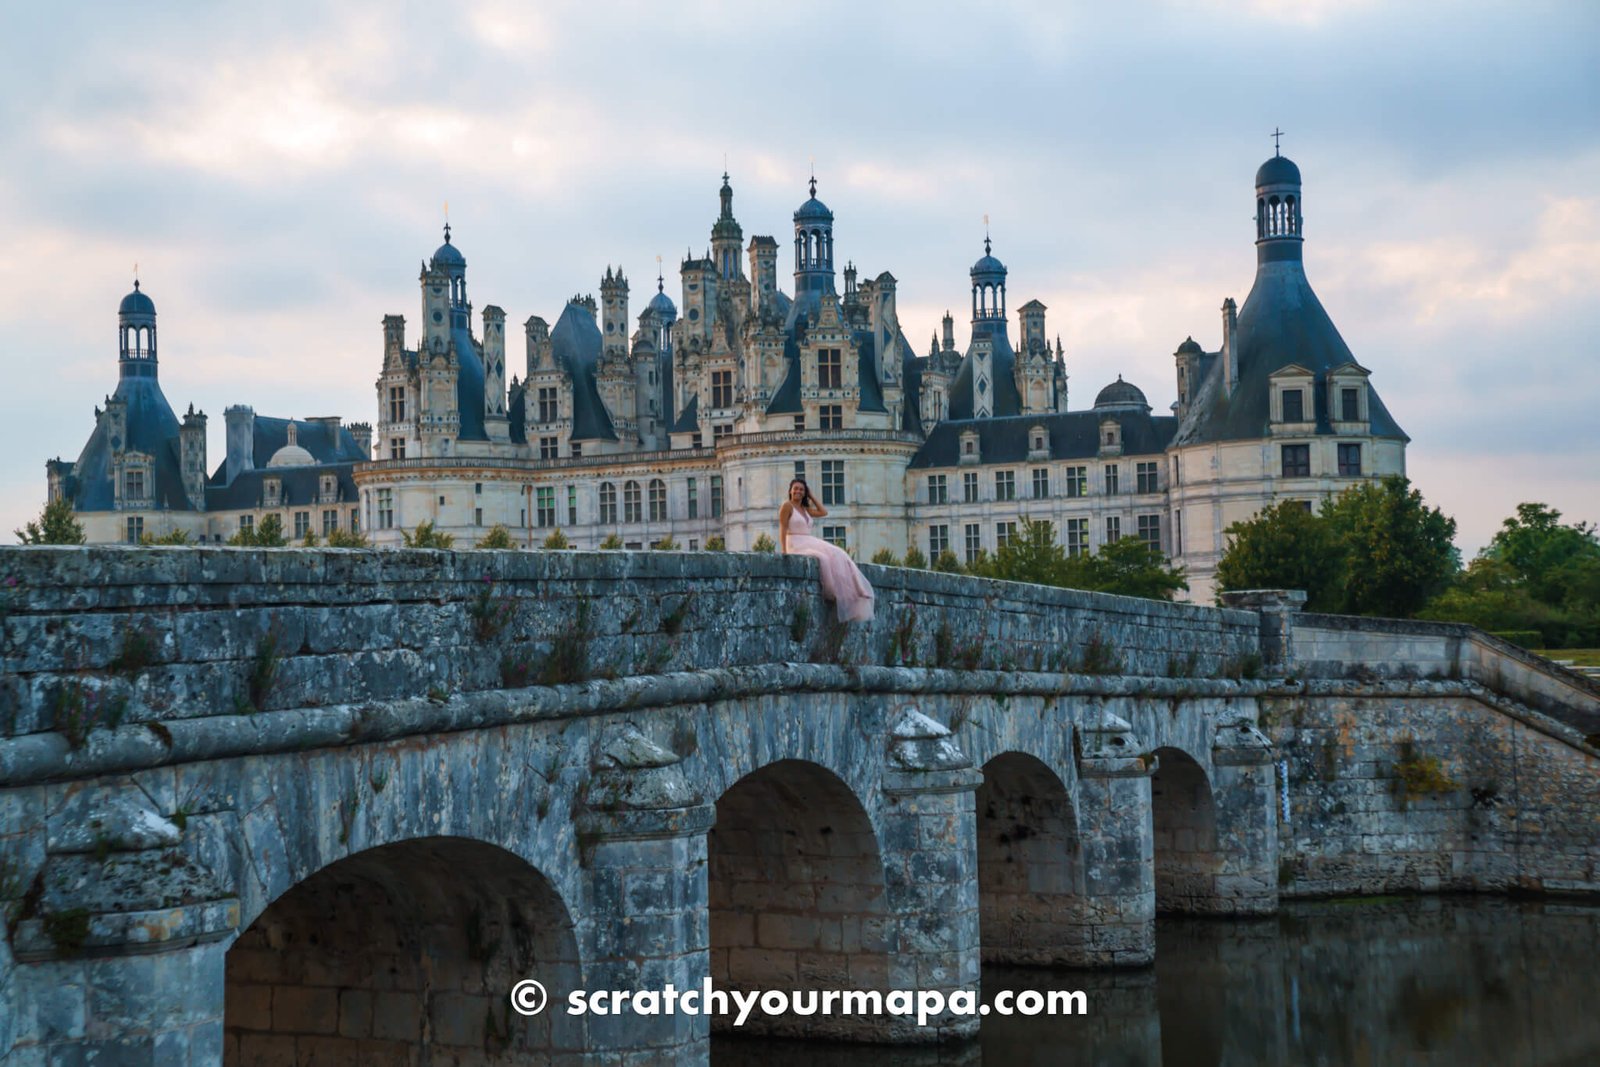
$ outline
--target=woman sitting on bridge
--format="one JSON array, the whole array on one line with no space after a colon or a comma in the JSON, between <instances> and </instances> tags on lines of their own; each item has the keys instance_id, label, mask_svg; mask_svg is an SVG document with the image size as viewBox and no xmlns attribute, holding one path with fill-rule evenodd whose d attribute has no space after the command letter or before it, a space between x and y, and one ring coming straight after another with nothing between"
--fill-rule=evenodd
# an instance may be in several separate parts
<instances>
[{"instance_id":1,"label":"woman sitting on bridge","mask_svg":"<svg viewBox=\"0 0 1600 1067\"><path fill-rule=\"evenodd\" d=\"M790 483L787 499L780 508L779 517L781 549L783 553L810 556L819 561L822 590L825 598L835 602L840 622L869 621L873 617L874 592L849 555L842 549L812 534L812 519L828 515L825 508L812 497L805 480L797 478Z\"/></svg>"}]
</instances>

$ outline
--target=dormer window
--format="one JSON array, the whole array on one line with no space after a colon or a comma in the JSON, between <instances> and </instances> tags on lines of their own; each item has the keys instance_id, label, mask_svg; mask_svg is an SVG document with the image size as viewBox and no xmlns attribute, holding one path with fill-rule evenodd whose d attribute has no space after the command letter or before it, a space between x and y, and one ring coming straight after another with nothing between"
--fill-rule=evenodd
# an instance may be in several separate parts
<instances>
[{"instance_id":1,"label":"dormer window","mask_svg":"<svg viewBox=\"0 0 1600 1067\"><path fill-rule=\"evenodd\" d=\"M1357 388L1343 387L1340 390L1340 420L1347 422L1360 421L1360 392Z\"/></svg>"},{"instance_id":2,"label":"dormer window","mask_svg":"<svg viewBox=\"0 0 1600 1067\"><path fill-rule=\"evenodd\" d=\"M1276 424L1283 424L1283 432L1306 432L1308 425L1316 420L1312 391L1316 386L1316 380L1311 370L1296 364L1291 364L1272 373L1270 377L1271 389L1271 421Z\"/></svg>"},{"instance_id":3,"label":"dormer window","mask_svg":"<svg viewBox=\"0 0 1600 1067\"><path fill-rule=\"evenodd\" d=\"M276 478L269 478L264 480L263 486L264 498L264 505L270 507L278 505L281 501L281 480Z\"/></svg>"},{"instance_id":4,"label":"dormer window","mask_svg":"<svg viewBox=\"0 0 1600 1067\"><path fill-rule=\"evenodd\" d=\"M1049 435L1043 426L1035 425L1029 429L1029 458L1037 460L1049 458Z\"/></svg>"},{"instance_id":5,"label":"dormer window","mask_svg":"<svg viewBox=\"0 0 1600 1067\"><path fill-rule=\"evenodd\" d=\"M1354 362L1348 362L1329 371L1327 402L1332 419L1341 425L1339 433L1361 432L1369 419L1367 379L1369 372Z\"/></svg>"},{"instance_id":6,"label":"dormer window","mask_svg":"<svg viewBox=\"0 0 1600 1067\"><path fill-rule=\"evenodd\" d=\"M974 431L967 431L961 434L959 462L964 465L971 464L981 463L980 441L978 433Z\"/></svg>"}]
</instances>

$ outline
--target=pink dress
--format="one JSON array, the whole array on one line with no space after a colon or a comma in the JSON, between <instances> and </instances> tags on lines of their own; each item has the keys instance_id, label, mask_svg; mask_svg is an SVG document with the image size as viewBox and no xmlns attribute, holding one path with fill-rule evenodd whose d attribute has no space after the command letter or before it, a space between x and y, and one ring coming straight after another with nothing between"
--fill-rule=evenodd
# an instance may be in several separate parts
<instances>
[{"instance_id":1,"label":"pink dress","mask_svg":"<svg viewBox=\"0 0 1600 1067\"><path fill-rule=\"evenodd\" d=\"M811 556L819 561L822 588L825 598L835 601L839 620L843 622L872 620L874 608L874 591L846 551L812 534L812 517L800 508L795 506L791 511L787 538L788 554Z\"/></svg>"}]
</instances>

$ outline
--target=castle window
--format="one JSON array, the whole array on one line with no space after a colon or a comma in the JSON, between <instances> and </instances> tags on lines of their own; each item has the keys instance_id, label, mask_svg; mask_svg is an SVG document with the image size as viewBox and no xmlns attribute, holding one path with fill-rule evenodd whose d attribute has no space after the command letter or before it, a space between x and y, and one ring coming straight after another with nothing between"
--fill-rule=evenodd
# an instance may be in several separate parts
<instances>
[{"instance_id":1,"label":"castle window","mask_svg":"<svg viewBox=\"0 0 1600 1067\"><path fill-rule=\"evenodd\" d=\"M617 504L616 489L613 483L603 482L599 489L599 523L614 525L617 521Z\"/></svg>"},{"instance_id":2,"label":"castle window","mask_svg":"<svg viewBox=\"0 0 1600 1067\"><path fill-rule=\"evenodd\" d=\"M1065 467L1066 487L1066 494L1068 498L1079 498L1087 496L1087 467L1080 465Z\"/></svg>"},{"instance_id":3,"label":"castle window","mask_svg":"<svg viewBox=\"0 0 1600 1067\"><path fill-rule=\"evenodd\" d=\"M1281 447L1281 469L1283 477L1310 477L1310 461L1309 456L1310 448L1309 444L1286 444Z\"/></svg>"},{"instance_id":4,"label":"castle window","mask_svg":"<svg viewBox=\"0 0 1600 1067\"><path fill-rule=\"evenodd\" d=\"M794 461L794 478L804 480L806 479L806 461L802 459Z\"/></svg>"},{"instance_id":5,"label":"castle window","mask_svg":"<svg viewBox=\"0 0 1600 1067\"><path fill-rule=\"evenodd\" d=\"M972 503L978 501L978 477L976 472L970 471L963 473L963 502Z\"/></svg>"},{"instance_id":6,"label":"castle window","mask_svg":"<svg viewBox=\"0 0 1600 1067\"><path fill-rule=\"evenodd\" d=\"M842 428L842 405L822 405L819 409L819 425L821 429L827 430L832 429L836 430Z\"/></svg>"},{"instance_id":7,"label":"castle window","mask_svg":"<svg viewBox=\"0 0 1600 1067\"><path fill-rule=\"evenodd\" d=\"M999 501L1010 501L1015 499L1015 471L996 471L995 476L995 499Z\"/></svg>"},{"instance_id":8,"label":"castle window","mask_svg":"<svg viewBox=\"0 0 1600 1067\"><path fill-rule=\"evenodd\" d=\"M569 485L567 488L567 498L568 524L573 526L577 525L578 519L577 490L576 486Z\"/></svg>"},{"instance_id":9,"label":"castle window","mask_svg":"<svg viewBox=\"0 0 1600 1067\"><path fill-rule=\"evenodd\" d=\"M254 516L247 514L240 517L239 524L240 531L249 532L253 533L254 527ZM386 489L380 492L380 499L383 493L388 492Z\"/></svg>"},{"instance_id":10,"label":"castle window","mask_svg":"<svg viewBox=\"0 0 1600 1067\"><path fill-rule=\"evenodd\" d=\"M1339 443L1338 448L1338 474L1342 476L1360 476L1362 472L1361 447L1360 443Z\"/></svg>"},{"instance_id":11,"label":"castle window","mask_svg":"<svg viewBox=\"0 0 1600 1067\"><path fill-rule=\"evenodd\" d=\"M943 474L928 475L927 482L927 499L929 504L942 504L947 503L947 476Z\"/></svg>"},{"instance_id":12,"label":"castle window","mask_svg":"<svg viewBox=\"0 0 1600 1067\"><path fill-rule=\"evenodd\" d=\"M536 525L542 528L547 528L556 525L555 490L553 486L540 486L535 489L536 505Z\"/></svg>"},{"instance_id":13,"label":"castle window","mask_svg":"<svg viewBox=\"0 0 1600 1067\"><path fill-rule=\"evenodd\" d=\"M965 525L965 562L971 564L977 560L982 550L981 543L981 528L979 524L971 523Z\"/></svg>"},{"instance_id":14,"label":"castle window","mask_svg":"<svg viewBox=\"0 0 1600 1067\"><path fill-rule=\"evenodd\" d=\"M325 538L338 530L338 513L336 509L325 509L322 513L322 536Z\"/></svg>"},{"instance_id":15,"label":"castle window","mask_svg":"<svg viewBox=\"0 0 1600 1067\"><path fill-rule=\"evenodd\" d=\"M1158 483L1158 467L1156 462L1139 462L1136 466L1137 492L1142 494L1157 492L1159 488Z\"/></svg>"},{"instance_id":16,"label":"castle window","mask_svg":"<svg viewBox=\"0 0 1600 1067\"><path fill-rule=\"evenodd\" d=\"M541 460L549 460L559 458L559 438L555 436L545 436L539 438L539 456Z\"/></svg>"},{"instance_id":17,"label":"castle window","mask_svg":"<svg viewBox=\"0 0 1600 1067\"><path fill-rule=\"evenodd\" d=\"M733 373L729 370L712 371L712 408L717 409L725 409L733 406Z\"/></svg>"},{"instance_id":18,"label":"castle window","mask_svg":"<svg viewBox=\"0 0 1600 1067\"><path fill-rule=\"evenodd\" d=\"M1341 420L1347 422L1356 422L1360 420L1360 396L1358 388L1341 388L1340 394L1341 408Z\"/></svg>"},{"instance_id":19,"label":"castle window","mask_svg":"<svg viewBox=\"0 0 1600 1067\"><path fill-rule=\"evenodd\" d=\"M582 442L578 441L572 441L570 445L570 455L574 458L578 458L582 456Z\"/></svg>"},{"instance_id":20,"label":"castle window","mask_svg":"<svg viewBox=\"0 0 1600 1067\"><path fill-rule=\"evenodd\" d=\"M393 489L381 488L377 492L377 523L379 529L389 529L394 526Z\"/></svg>"},{"instance_id":21,"label":"castle window","mask_svg":"<svg viewBox=\"0 0 1600 1067\"><path fill-rule=\"evenodd\" d=\"M711 517L716 518L722 516L724 503L723 480L721 475L711 475L710 480L710 497Z\"/></svg>"},{"instance_id":22,"label":"castle window","mask_svg":"<svg viewBox=\"0 0 1600 1067\"><path fill-rule=\"evenodd\" d=\"M124 473L124 500L135 501L145 499L145 485L144 472L139 470L131 470Z\"/></svg>"},{"instance_id":23,"label":"castle window","mask_svg":"<svg viewBox=\"0 0 1600 1067\"><path fill-rule=\"evenodd\" d=\"M1005 547L1016 536L1016 521L1011 521L996 522L996 542L997 550Z\"/></svg>"},{"instance_id":24,"label":"castle window","mask_svg":"<svg viewBox=\"0 0 1600 1067\"><path fill-rule=\"evenodd\" d=\"M406 418L405 389L402 385L389 388L389 421L393 423L403 422Z\"/></svg>"},{"instance_id":25,"label":"castle window","mask_svg":"<svg viewBox=\"0 0 1600 1067\"><path fill-rule=\"evenodd\" d=\"M1304 392L1299 389L1285 389L1282 393L1282 409L1284 422L1304 422Z\"/></svg>"},{"instance_id":26,"label":"castle window","mask_svg":"<svg viewBox=\"0 0 1600 1067\"><path fill-rule=\"evenodd\" d=\"M648 496L649 518L651 522L661 522L667 520L667 503L666 488L664 482L659 479L652 479L648 487Z\"/></svg>"},{"instance_id":27,"label":"castle window","mask_svg":"<svg viewBox=\"0 0 1600 1067\"><path fill-rule=\"evenodd\" d=\"M267 506L275 506L280 502L281 492L281 483L279 479L269 478L264 481L264 496Z\"/></svg>"},{"instance_id":28,"label":"castle window","mask_svg":"<svg viewBox=\"0 0 1600 1067\"><path fill-rule=\"evenodd\" d=\"M818 356L818 380L819 388L828 389L837 389L842 387L842 354L840 349L830 349L819 349Z\"/></svg>"},{"instance_id":29,"label":"castle window","mask_svg":"<svg viewBox=\"0 0 1600 1067\"><path fill-rule=\"evenodd\" d=\"M474 508L474 524L481 527L483 524L483 512L481 508Z\"/></svg>"},{"instance_id":30,"label":"castle window","mask_svg":"<svg viewBox=\"0 0 1600 1067\"><path fill-rule=\"evenodd\" d=\"M390 443L390 460L402 460L406 458L406 442L404 438L391 438Z\"/></svg>"},{"instance_id":31,"label":"castle window","mask_svg":"<svg viewBox=\"0 0 1600 1067\"><path fill-rule=\"evenodd\" d=\"M844 462L841 460L823 460L821 466L822 502L824 506L845 504Z\"/></svg>"},{"instance_id":32,"label":"castle window","mask_svg":"<svg viewBox=\"0 0 1600 1067\"><path fill-rule=\"evenodd\" d=\"M479 482L475 484L474 489L475 495L481 495L482 491L482 484L483 483Z\"/></svg>"},{"instance_id":33,"label":"castle window","mask_svg":"<svg viewBox=\"0 0 1600 1067\"><path fill-rule=\"evenodd\" d=\"M730 424L720 423L713 425L713 445L732 434L734 427Z\"/></svg>"},{"instance_id":34,"label":"castle window","mask_svg":"<svg viewBox=\"0 0 1600 1067\"><path fill-rule=\"evenodd\" d=\"M805 415L803 413L794 415L793 429L796 431L804 431L806 428Z\"/></svg>"},{"instance_id":35,"label":"castle window","mask_svg":"<svg viewBox=\"0 0 1600 1067\"><path fill-rule=\"evenodd\" d=\"M1138 516L1138 536L1152 551L1157 553L1161 552L1160 519L1159 514L1146 514Z\"/></svg>"},{"instance_id":36,"label":"castle window","mask_svg":"<svg viewBox=\"0 0 1600 1067\"><path fill-rule=\"evenodd\" d=\"M1069 556L1079 556L1088 551L1088 518L1068 518L1066 522L1066 548Z\"/></svg>"},{"instance_id":37,"label":"castle window","mask_svg":"<svg viewBox=\"0 0 1600 1067\"><path fill-rule=\"evenodd\" d=\"M936 562L944 552L949 551L949 526L944 524L929 526L929 551L928 558L930 562Z\"/></svg>"},{"instance_id":38,"label":"castle window","mask_svg":"<svg viewBox=\"0 0 1600 1067\"><path fill-rule=\"evenodd\" d=\"M349 529L352 533L358 533L360 529L359 514L359 509L353 508L350 510Z\"/></svg>"},{"instance_id":39,"label":"castle window","mask_svg":"<svg viewBox=\"0 0 1600 1067\"><path fill-rule=\"evenodd\" d=\"M296 511L294 514L294 537L297 539L305 539L310 530L309 515L309 511Z\"/></svg>"},{"instance_id":40,"label":"castle window","mask_svg":"<svg viewBox=\"0 0 1600 1067\"><path fill-rule=\"evenodd\" d=\"M698 518L698 504L697 479L690 476L687 480L687 518L692 519Z\"/></svg>"},{"instance_id":41,"label":"castle window","mask_svg":"<svg viewBox=\"0 0 1600 1067\"><path fill-rule=\"evenodd\" d=\"M839 525L833 526L823 526L821 531L823 540L841 549L847 549L846 534L846 527Z\"/></svg>"},{"instance_id":42,"label":"castle window","mask_svg":"<svg viewBox=\"0 0 1600 1067\"><path fill-rule=\"evenodd\" d=\"M642 521L641 494L639 484L635 481L630 480L624 484L624 523L638 523Z\"/></svg>"},{"instance_id":43,"label":"castle window","mask_svg":"<svg viewBox=\"0 0 1600 1067\"><path fill-rule=\"evenodd\" d=\"M1182 555L1183 549L1181 511L1182 510L1174 509L1173 516L1173 537L1174 553L1178 555Z\"/></svg>"},{"instance_id":44,"label":"castle window","mask_svg":"<svg viewBox=\"0 0 1600 1067\"><path fill-rule=\"evenodd\" d=\"M142 516L129 516L126 521L126 544L138 544L142 539L144 532L144 520Z\"/></svg>"},{"instance_id":45,"label":"castle window","mask_svg":"<svg viewBox=\"0 0 1600 1067\"><path fill-rule=\"evenodd\" d=\"M1120 530L1120 516L1107 516L1105 520L1105 536L1104 543L1109 544L1113 543L1120 539L1121 535Z\"/></svg>"},{"instance_id":46,"label":"castle window","mask_svg":"<svg viewBox=\"0 0 1600 1067\"><path fill-rule=\"evenodd\" d=\"M1050 494L1049 483L1049 473L1048 468L1033 468L1032 475L1033 497L1037 499L1048 498Z\"/></svg>"},{"instance_id":47,"label":"castle window","mask_svg":"<svg viewBox=\"0 0 1600 1067\"><path fill-rule=\"evenodd\" d=\"M1104 466L1103 477L1103 487L1106 495L1116 495L1119 491L1119 479L1118 466L1114 464L1108 464Z\"/></svg>"}]
</instances>

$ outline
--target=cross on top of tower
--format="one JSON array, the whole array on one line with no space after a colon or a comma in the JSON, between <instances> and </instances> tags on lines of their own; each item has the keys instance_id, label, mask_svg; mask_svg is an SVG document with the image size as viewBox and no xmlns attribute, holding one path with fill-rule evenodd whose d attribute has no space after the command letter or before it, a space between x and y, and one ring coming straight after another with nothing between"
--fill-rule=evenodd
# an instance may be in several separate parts
<instances>
[{"instance_id":1,"label":"cross on top of tower","mask_svg":"<svg viewBox=\"0 0 1600 1067\"><path fill-rule=\"evenodd\" d=\"M984 216L985 234L985 255L991 254L991 241L989 232L990 218L986 212Z\"/></svg>"},{"instance_id":2,"label":"cross on top of tower","mask_svg":"<svg viewBox=\"0 0 1600 1067\"><path fill-rule=\"evenodd\" d=\"M1279 144L1280 139L1284 132L1275 127L1273 135L1274 139L1275 157L1281 155Z\"/></svg>"}]
</instances>

